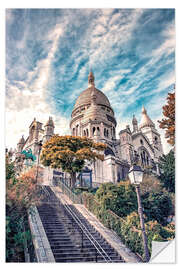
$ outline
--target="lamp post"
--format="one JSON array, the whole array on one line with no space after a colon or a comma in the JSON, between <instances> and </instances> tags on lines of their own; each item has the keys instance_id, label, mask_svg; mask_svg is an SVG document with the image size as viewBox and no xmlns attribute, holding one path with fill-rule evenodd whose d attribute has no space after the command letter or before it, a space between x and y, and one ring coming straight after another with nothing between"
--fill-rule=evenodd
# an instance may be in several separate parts
<instances>
[{"instance_id":1,"label":"lamp post","mask_svg":"<svg viewBox=\"0 0 180 270\"><path fill-rule=\"evenodd\" d=\"M36 185L37 183L38 177L38 173L39 161L40 153L42 145L42 140L37 143L38 147L38 156L37 165L36 178Z\"/></svg>"},{"instance_id":2,"label":"lamp post","mask_svg":"<svg viewBox=\"0 0 180 270\"><path fill-rule=\"evenodd\" d=\"M131 182L131 184L134 184L136 189L137 198L138 204L138 211L140 219L140 223L142 231L143 244L144 246L145 262L148 262L150 258L149 254L147 238L145 231L145 227L144 222L143 213L141 200L140 189L140 183L142 182L143 176L143 172L140 166L136 165L132 165L128 173L129 178Z\"/></svg>"}]
</instances>

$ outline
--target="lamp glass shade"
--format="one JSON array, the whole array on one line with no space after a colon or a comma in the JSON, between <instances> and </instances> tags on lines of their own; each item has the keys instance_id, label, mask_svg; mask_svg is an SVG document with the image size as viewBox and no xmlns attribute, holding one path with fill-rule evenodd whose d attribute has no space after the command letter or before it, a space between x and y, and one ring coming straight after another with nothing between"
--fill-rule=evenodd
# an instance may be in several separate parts
<instances>
[{"instance_id":1,"label":"lamp glass shade","mask_svg":"<svg viewBox=\"0 0 180 270\"><path fill-rule=\"evenodd\" d=\"M128 174L131 184L137 184L137 185L141 183L143 178L143 172L140 168L139 165L136 169L136 167L132 168L131 167Z\"/></svg>"}]
</instances>

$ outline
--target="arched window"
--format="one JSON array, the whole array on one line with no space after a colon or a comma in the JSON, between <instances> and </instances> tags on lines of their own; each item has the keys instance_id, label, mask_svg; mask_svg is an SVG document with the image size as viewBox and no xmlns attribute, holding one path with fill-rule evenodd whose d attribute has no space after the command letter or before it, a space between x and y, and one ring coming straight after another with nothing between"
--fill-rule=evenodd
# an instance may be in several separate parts
<instances>
[{"instance_id":1,"label":"arched window","mask_svg":"<svg viewBox=\"0 0 180 270\"><path fill-rule=\"evenodd\" d=\"M125 174L124 167L122 167L122 179L126 178L125 177Z\"/></svg>"},{"instance_id":2,"label":"arched window","mask_svg":"<svg viewBox=\"0 0 180 270\"><path fill-rule=\"evenodd\" d=\"M79 132L79 125L76 125L76 136L78 136Z\"/></svg>"},{"instance_id":3,"label":"arched window","mask_svg":"<svg viewBox=\"0 0 180 270\"><path fill-rule=\"evenodd\" d=\"M144 163L143 154L141 152L140 156L141 154L141 162L143 166Z\"/></svg>"},{"instance_id":4,"label":"arched window","mask_svg":"<svg viewBox=\"0 0 180 270\"><path fill-rule=\"evenodd\" d=\"M97 128L93 127L93 136L94 134L96 129Z\"/></svg>"},{"instance_id":5,"label":"arched window","mask_svg":"<svg viewBox=\"0 0 180 270\"><path fill-rule=\"evenodd\" d=\"M150 156L147 150L143 147L144 148L140 148L140 152L139 150L141 160L141 164L144 166L149 166L150 164Z\"/></svg>"},{"instance_id":6,"label":"arched window","mask_svg":"<svg viewBox=\"0 0 180 270\"><path fill-rule=\"evenodd\" d=\"M84 136L86 136L86 131L84 129Z\"/></svg>"},{"instance_id":7,"label":"arched window","mask_svg":"<svg viewBox=\"0 0 180 270\"><path fill-rule=\"evenodd\" d=\"M142 139L140 139L141 146L142 145L144 144Z\"/></svg>"},{"instance_id":8,"label":"arched window","mask_svg":"<svg viewBox=\"0 0 180 270\"><path fill-rule=\"evenodd\" d=\"M86 133L87 137L89 137L89 133L88 129L86 129Z\"/></svg>"},{"instance_id":9,"label":"arched window","mask_svg":"<svg viewBox=\"0 0 180 270\"><path fill-rule=\"evenodd\" d=\"M74 127L72 132L73 136L75 136L75 129Z\"/></svg>"},{"instance_id":10,"label":"arched window","mask_svg":"<svg viewBox=\"0 0 180 270\"><path fill-rule=\"evenodd\" d=\"M107 133L107 137L109 137L109 131L108 129L106 135Z\"/></svg>"},{"instance_id":11,"label":"arched window","mask_svg":"<svg viewBox=\"0 0 180 270\"><path fill-rule=\"evenodd\" d=\"M113 127L113 137L115 137L115 127Z\"/></svg>"},{"instance_id":12,"label":"arched window","mask_svg":"<svg viewBox=\"0 0 180 270\"><path fill-rule=\"evenodd\" d=\"M97 127L98 135L100 135L100 129L101 128Z\"/></svg>"},{"instance_id":13,"label":"arched window","mask_svg":"<svg viewBox=\"0 0 180 270\"><path fill-rule=\"evenodd\" d=\"M146 162L149 167L149 157L147 155L146 160Z\"/></svg>"},{"instance_id":14,"label":"arched window","mask_svg":"<svg viewBox=\"0 0 180 270\"><path fill-rule=\"evenodd\" d=\"M155 144L159 143L158 142L158 139L156 135L154 139L155 139Z\"/></svg>"}]
</instances>

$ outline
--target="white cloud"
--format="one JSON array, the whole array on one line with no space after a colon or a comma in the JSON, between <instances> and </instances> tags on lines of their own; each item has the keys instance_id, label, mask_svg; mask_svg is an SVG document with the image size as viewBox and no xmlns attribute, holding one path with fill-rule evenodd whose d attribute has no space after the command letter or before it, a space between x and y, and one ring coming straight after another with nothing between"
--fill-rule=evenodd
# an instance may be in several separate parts
<instances>
[{"instance_id":1,"label":"white cloud","mask_svg":"<svg viewBox=\"0 0 180 270\"><path fill-rule=\"evenodd\" d=\"M176 73L172 72L168 74L165 75L167 76L162 77L158 87L160 88L158 89L162 89L161 90L166 88L173 84L175 84L176 79L175 78L175 74Z\"/></svg>"},{"instance_id":2,"label":"white cloud","mask_svg":"<svg viewBox=\"0 0 180 270\"><path fill-rule=\"evenodd\" d=\"M170 24L172 25L168 25L168 26L162 33L162 37L163 35L165 40L162 44L162 45L153 51L152 54L154 57L158 57L158 60L165 52L166 56L172 53L175 49L175 29L174 24Z\"/></svg>"},{"instance_id":3,"label":"white cloud","mask_svg":"<svg viewBox=\"0 0 180 270\"><path fill-rule=\"evenodd\" d=\"M107 81L102 89L103 92L107 92L109 91L116 90L116 86L117 82L119 82L123 77L122 75L119 75L112 77L109 79Z\"/></svg>"},{"instance_id":4,"label":"white cloud","mask_svg":"<svg viewBox=\"0 0 180 270\"><path fill-rule=\"evenodd\" d=\"M28 137L29 127L35 116L36 120L45 124L50 116L52 116L55 124L55 133L59 133L61 135L70 134L69 125L69 120L64 117L59 115L55 115L51 113L44 107L43 110L36 110L35 112L33 107L32 109L28 107L29 108L25 108L20 111L6 110L6 145L9 149L11 147L15 148L18 142L22 135L24 135L25 139Z\"/></svg>"},{"instance_id":5,"label":"white cloud","mask_svg":"<svg viewBox=\"0 0 180 270\"><path fill-rule=\"evenodd\" d=\"M34 117L36 117L38 121L47 122L49 115L53 116L55 122L57 127L62 132L62 128L65 132L68 131L68 124L67 126L68 120L64 117L58 116L53 113L50 98L48 104L46 101L46 88L48 81L51 69L51 63L53 59L55 53L57 49L59 39L63 31L58 24L53 31L49 34L48 38L52 39L52 45L50 50L46 59L40 60L34 70L30 72L27 76L28 83L24 81L15 81L16 85L14 85L7 80L7 89L8 93L6 99L6 142L7 146L11 146L15 147L22 133L27 137L28 127L30 124ZM33 82L29 81L34 78L36 78ZM67 129L64 129L65 124L67 127ZM13 130L13 136L11 135Z\"/></svg>"},{"instance_id":6,"label":"white cloud","mask_svg":"<svg viewBox=\"0 0 180 270\"><path fill-rule=\"evenodd\" d=\"M132 11L130 15L129 16L123 15L119 12L118 15L113 15L116 19L117 20L119 16L119 22L117 25L113 24L109 24L109 17L107 17L103 15L98 17L99 18L95 21L96 29L101 29L101 35L100 39L95 36L95 37L89 33L88 32L88 37L86 42L88 42L88 52L87 52L90 56L90 62L91 66L95 66L98 62L103 62L109 57L109 53L110 54L112 58L114 54L115 56L116 54L115 50L112 50L112 46L116 44L119 47L128 40L131 36L134 28L138 19L142 13L142 9L139 9ZM107 30L103 32L104 27ZM103 29L102 27L103 24Z\"/></svg>"}]
</instances>

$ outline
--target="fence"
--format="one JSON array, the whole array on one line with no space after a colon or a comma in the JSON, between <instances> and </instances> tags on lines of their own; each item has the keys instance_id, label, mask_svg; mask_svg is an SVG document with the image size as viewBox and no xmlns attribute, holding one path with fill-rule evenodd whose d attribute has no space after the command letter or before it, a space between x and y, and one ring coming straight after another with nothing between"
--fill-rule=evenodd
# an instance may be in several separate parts
<instances>
[{"instance_id":1,"label":"fence","mask_svg":"<svg viewBox=\"0 0 180 270\"><path fill-rule=\"evenodd\" d=\"M57 183L60 188L61 188L62 192L66 195L71 199L73 203L78 204L82 204L83 202L81 194L78 195L73 192L65 183L64 179L59 179L58 183Z\"/></svg>"}]
</instances>

